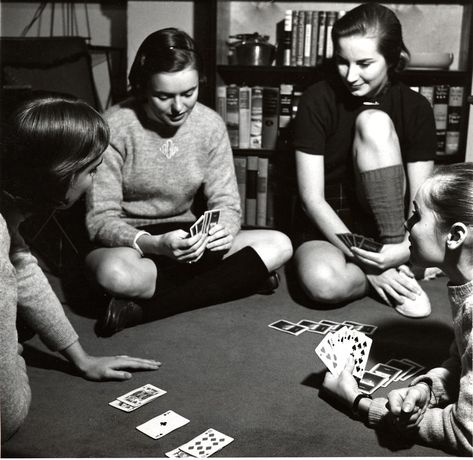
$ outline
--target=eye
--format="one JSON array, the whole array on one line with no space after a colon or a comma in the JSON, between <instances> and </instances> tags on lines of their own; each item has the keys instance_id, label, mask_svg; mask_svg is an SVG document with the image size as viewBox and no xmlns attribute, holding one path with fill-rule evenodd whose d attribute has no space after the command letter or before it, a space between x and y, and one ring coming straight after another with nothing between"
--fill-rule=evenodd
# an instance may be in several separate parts
<instances>
[{"instance_id":1,"label":"eye","mask_svg":"<svg viewBox=\"0 0 473 460\"><path fill-rule=\"evenodd\" d=\"M194 94L195 90L196 89L191 89L193 90L190 90L184 93L183 94L184 97L190 97Z\"/></svg>"}]
</instances>

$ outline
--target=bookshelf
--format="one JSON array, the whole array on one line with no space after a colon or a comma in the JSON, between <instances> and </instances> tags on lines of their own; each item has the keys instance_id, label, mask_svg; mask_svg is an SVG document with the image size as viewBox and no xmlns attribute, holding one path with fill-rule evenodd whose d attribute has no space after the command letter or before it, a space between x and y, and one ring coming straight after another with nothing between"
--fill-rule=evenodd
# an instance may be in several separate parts
<instances>
[{"instance_id":1,"label":"bookshelf","mask_svg":"<svg viewBox=\"0 0 473 460\"><path fill-rule=\"evenodd\" d=\"M321 63L315 66L282 66L273 64L269 66L229 65L227 39L230 34L257 32L270 37L269 43L276 44L276 24L284 19L286 9L299 10L338 11L353 9L359 2L288 1L210 0L195 3L195 38L200 49L203 50L207 85L202 94L203 102L217 109L216 89L220 86L278 87L285 83L293 85L294 89L301 92L309 85L323 78L327 64ZM464 162L467 140L469 104L467 99L471 93L473 61L473 43L471 39L473 19L473 5L471 0L422 0L418 1L399 0L383 4L393 9L402 21L406 43L411 52L431 51L454 52L454 61L448 70L424 69L419 70L409 69L404 71L401 78L403 82L412 87L434 87L443 85L449 87L464 87L463 102L458 110L460 117L458 148L454 154L436 156L438 163ZM272 166L268 186L279 191L279 207L269 225L284 230L288 222L296 193L295 170L290 147L279 139L272 148L248 149L233 145L235 157L257 157L267 158ZM418 30L424 30L427 35L423 42ZM439 29L446 35L439 38Z\"/></svg>"}]
</instances>

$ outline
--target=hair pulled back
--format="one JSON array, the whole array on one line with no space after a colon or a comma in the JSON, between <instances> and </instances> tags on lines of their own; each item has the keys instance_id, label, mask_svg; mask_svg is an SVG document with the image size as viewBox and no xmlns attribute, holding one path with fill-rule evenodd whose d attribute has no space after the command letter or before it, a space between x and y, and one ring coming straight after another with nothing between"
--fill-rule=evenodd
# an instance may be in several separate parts
<instances>
[{"instance_id":1,"label":"hair pulled back","mask_svg":"<svg viewBox=\"0 0 473 460\"><path fill-rule=\"evenodd\" d=\"M176 28L166 28L157 31L147 36L140 46L136 55L129 74L129 80L132 94L138 97L144 95L151 77L155 74L163 72L177 72L189 68L196 69L200 76L201 70L201 58L196 50L193 39L185 32Z\"/></svg>"},{"instance_id":2,"label":"hair pulled back","mask_svg":"<svg viewBox=\"0 0 473 460\"><path fill-rule=\"evenodd\" d=\"M366 36L376 36L378 43L378 51L385 59L388 65L390 76L404 69L409 60L410 55L408 50L403 41L402 32L402 27L399 20L393 11L377 3L365 3L349 11L343 16L335 22L332 31L332 38L335 50L338 48L339 39L355 35Z\"/></svg>"}]
</instances>

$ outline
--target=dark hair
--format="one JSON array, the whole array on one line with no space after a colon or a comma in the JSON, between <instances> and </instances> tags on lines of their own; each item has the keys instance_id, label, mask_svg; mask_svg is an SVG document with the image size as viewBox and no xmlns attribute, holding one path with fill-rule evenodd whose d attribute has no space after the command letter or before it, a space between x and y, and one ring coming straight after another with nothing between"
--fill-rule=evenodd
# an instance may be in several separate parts
<instances>
[{"instance_id":1,"label":"dark hair","mask_svg":"<svg viewBox=\"0 0 473 460\"><path fill-rule=\"evenodd\" d=\"M365 3L349 11L343 16L335 22L332 31L332 38L335 50L337 49L340 38L356 35L365 36L371 34L376 35L378 42L378 51L385 59L388 65L390 76L394 73L403 70L409 60L410 55L408 50L403 41L402 34L402 27L395 13L388 8L376 3Z\"/></svg>"},{"instance_id":2,"label":"dark hair","mask_svg":"<svg viewBox=\"0 0 473 460\"><path fill-rule=\"evenodd\" d=\"M2 142L2 188L16 199L21 199L28 205L44 208L57 206L63 202L69 189L77 175L97 159L107 147L109 140L109 128L100 115L86 103L71 96L61 95L42 95L26 101L17 107L7 121Z\"/></svg>"},{"instance_id":3,"label":"dark hair","mask_svg":"<svg viewBox=\"0 0 473 460\"><path fill-rule=\"evenodd\" d=\"M131 87L132 94L136 96L142 96L145 92L151 76L157 73L164 72L177 72L190 67L196 70L200 76L202 64L201 59L195 48L193 39L185 32L176 28L166 28L157 31L149 35L141 44L136 55L129 74L129 80Z\"/></svg>"},{"instance_id":4,"label":"dark hair","mask_svg":"<svg viewBox=\"0 0 473 460\"><path fill-rule=\"evenodd\" d=\"M423 196L427 205L434 211L443 230L447 229L456 222L461 222L467 225L473 225L473 162L466 162L437 167L429 178L425 183L425 192Z\"/></svg>"}]
</instances>

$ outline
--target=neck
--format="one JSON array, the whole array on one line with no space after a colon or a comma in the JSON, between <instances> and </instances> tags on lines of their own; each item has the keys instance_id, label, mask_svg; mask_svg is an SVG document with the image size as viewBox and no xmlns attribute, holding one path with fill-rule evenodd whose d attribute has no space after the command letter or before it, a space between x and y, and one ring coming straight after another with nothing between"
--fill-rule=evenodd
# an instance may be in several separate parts
<instances>
[{"instance_id":1,"label":"neck","mask_svg":"<svg viewBox=\"0 0 473 460\"><path fill-rule=\"evenodd\" d=\"M473 260L464 260L465 258L464 256L462 261L462 257L455 266L451 267L447 267L443 268L443 270L447 276L449 280L450 284L458 286L465 284L473 280Z\"/></svg>"}]
</instances>

